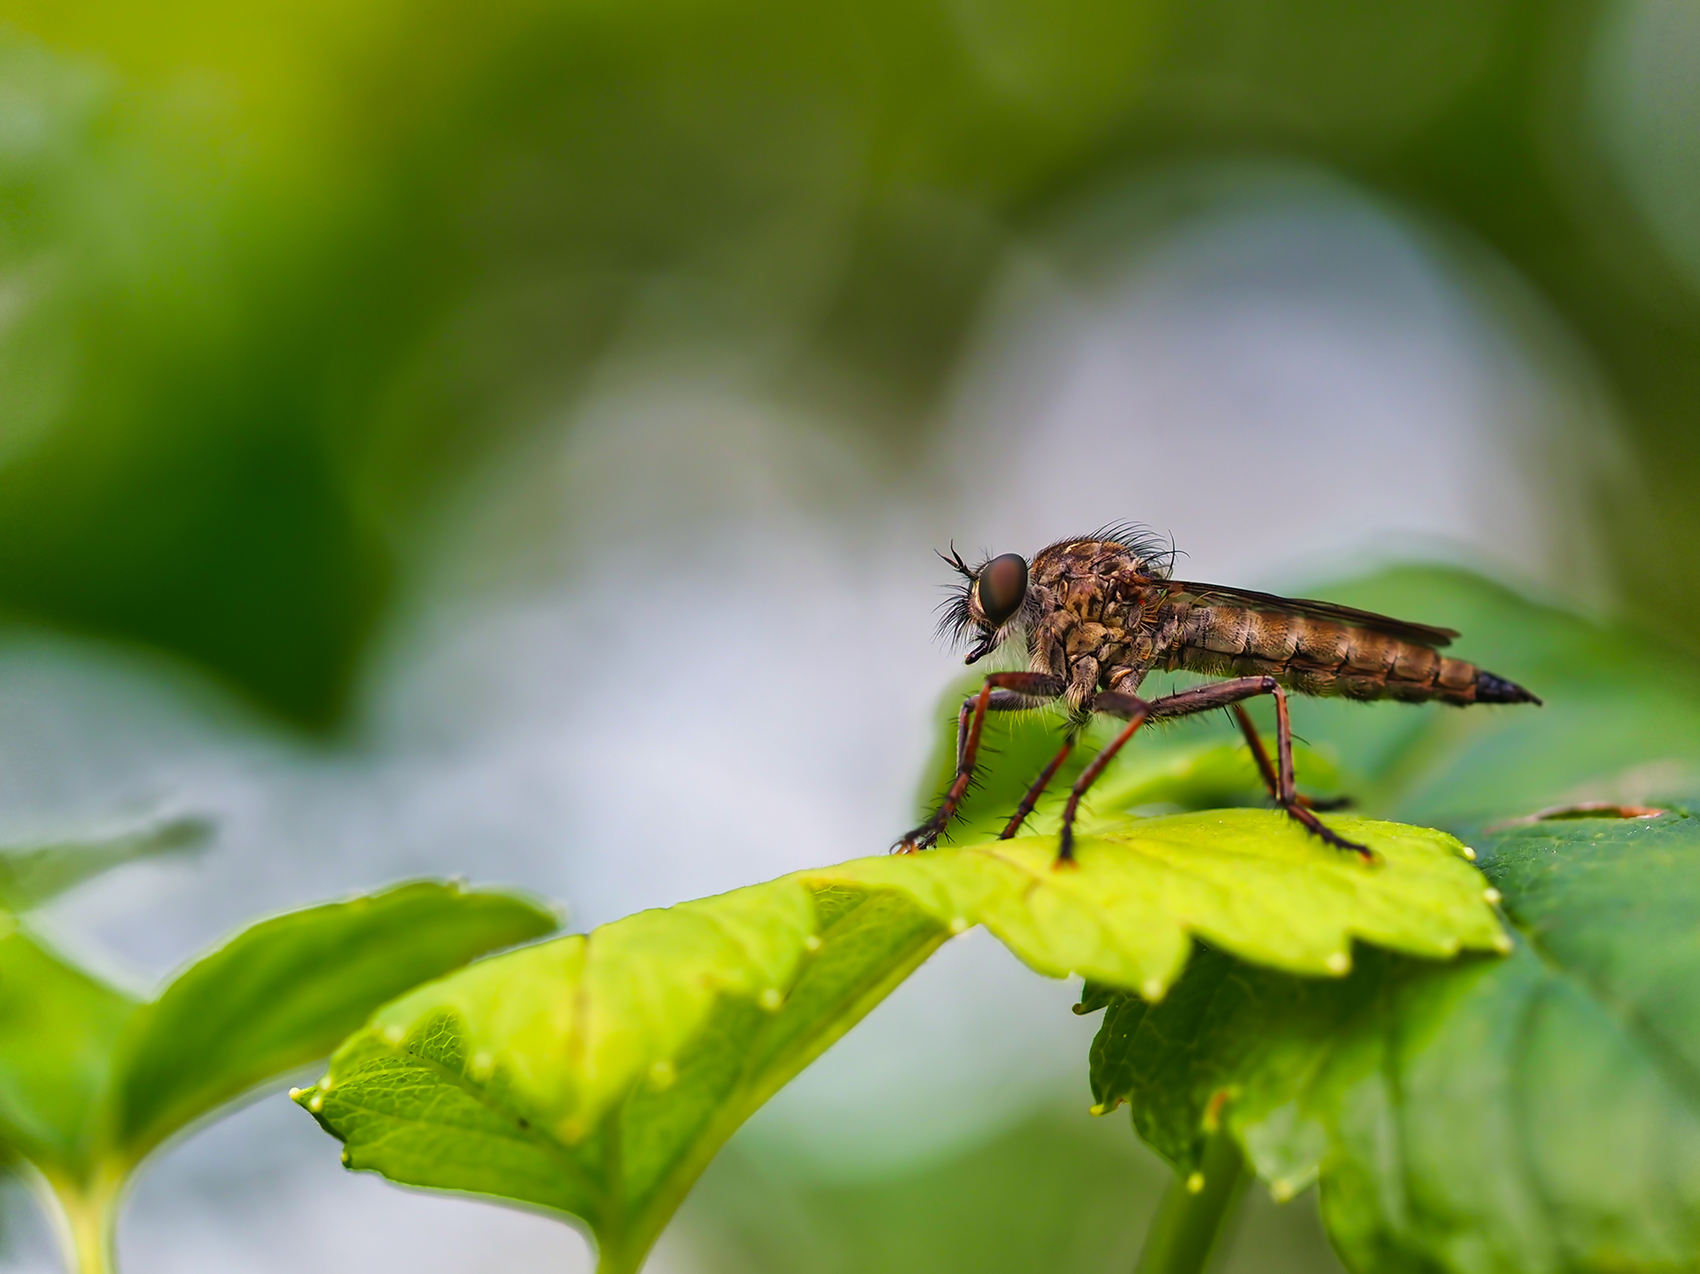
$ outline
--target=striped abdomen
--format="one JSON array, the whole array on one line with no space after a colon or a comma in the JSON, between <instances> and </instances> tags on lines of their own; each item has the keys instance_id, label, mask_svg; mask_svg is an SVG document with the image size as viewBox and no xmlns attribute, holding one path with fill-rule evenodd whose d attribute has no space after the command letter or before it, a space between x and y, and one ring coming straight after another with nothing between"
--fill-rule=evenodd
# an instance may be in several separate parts
<instances>
[{"instance_id":1,"label":"striped abdomen","mask_svg":"<svg viewBox=\"0 0 1700 1274\"><path fill-rule=\"evenodd\" d=\"M1482 702L1539 702L1529 692L1466 661L1446 657L1433 648L1369 628L1294 615L1222 605L1192 605L1181 618L1178 636L1169 649L1166 666L1219 676L1272 675L1296 693L1370 700L1386 698L1415 702L1435 700L1460 705Z\"/></svg>"}]
</instances>

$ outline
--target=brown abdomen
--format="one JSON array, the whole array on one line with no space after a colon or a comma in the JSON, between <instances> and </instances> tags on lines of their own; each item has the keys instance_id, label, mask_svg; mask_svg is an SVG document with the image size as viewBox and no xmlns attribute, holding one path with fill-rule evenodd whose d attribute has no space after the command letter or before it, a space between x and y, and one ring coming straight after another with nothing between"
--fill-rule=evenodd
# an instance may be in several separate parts
<instances>
[{"instance_id":1,"label":"brown abdomen","mask_svg":"<svg viewBox=\"0 0 1700 1274\"><path fill-rule=\"evenodd\" d=\"M1465 661L1447 657L1427 646L1401 640L1376 630L1298 616L1226 606L1192 606L1184 617L1167 665L1215 676L1270 675L1300 694L1370 700L1388 698L1412 702L1439 701L1462 705L1478 702L1539 702L1528 692Z\"/></svg>"}]
</instances>

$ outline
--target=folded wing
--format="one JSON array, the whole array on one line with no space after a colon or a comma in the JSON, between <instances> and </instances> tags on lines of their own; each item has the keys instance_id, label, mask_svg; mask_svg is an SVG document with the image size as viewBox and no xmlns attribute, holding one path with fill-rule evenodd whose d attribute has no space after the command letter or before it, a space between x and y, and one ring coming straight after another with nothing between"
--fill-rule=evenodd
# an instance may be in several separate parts
<instances>
[{"instance_id":1,"label":"folded wing","mask_svg":"<svg viewBox=\"0 0 1700 1274\"><path fill-rule=\"evenodd\" d=\"M1176 600L1188 598L1201 605L1232 605L1259 612L1283 614L1336 622L1389 635L1405 641L1433 648L1445 647L1459 635L1457 630L1414 623L1368 611L1317 600L1284 597L1257 591L1205 583L1168 580L1161 583L1167 594Z\"/></svg>"}]
</instances>

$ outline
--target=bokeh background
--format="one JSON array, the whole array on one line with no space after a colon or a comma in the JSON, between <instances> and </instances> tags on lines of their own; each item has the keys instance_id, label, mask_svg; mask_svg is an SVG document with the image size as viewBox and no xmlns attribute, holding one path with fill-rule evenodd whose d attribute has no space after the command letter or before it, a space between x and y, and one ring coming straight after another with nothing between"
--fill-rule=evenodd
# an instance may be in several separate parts
<instances>
[{"instance_id":1,"label":"bokeh background","mask_svg":"<svg viewBox=\"0 0 1700 1274\"><path fill-rule=\"evenodd\" d=\"M1189 576L1294 590L1375 562L1434 558L1472 567L1554 603L1619 616L1693 656L1700 615L1700 10L1682 0L1075 0L402 2L3 0L0 43L0 835L20 842L168 809L211 814L220 834L202 857L126 867L49 909L58 941L138 989L247 917L412 874L522 883L566 903L579 926L883 848L909 821L942 690L960 666L932 637L944 545L1017 552L1118 519L1173 533ZM1166 1173L1119 1119L1091 1120L1073 987L1042 982L975 933L948 948L733 1141L662 1243L657 1271L1127 1270ZM552 1220L348 1176L313 1123L276 1096L171 1147L130 1200L120 1242L128 1271L588 1270L584 1241ZM1308 1198L1281 1209L1255 1198L1226 1263L1233 1271L1335 1268ZM0 1215L6 1269L54 1269L49 1234L15 1185Z\"/></svg>"}]
</instances>

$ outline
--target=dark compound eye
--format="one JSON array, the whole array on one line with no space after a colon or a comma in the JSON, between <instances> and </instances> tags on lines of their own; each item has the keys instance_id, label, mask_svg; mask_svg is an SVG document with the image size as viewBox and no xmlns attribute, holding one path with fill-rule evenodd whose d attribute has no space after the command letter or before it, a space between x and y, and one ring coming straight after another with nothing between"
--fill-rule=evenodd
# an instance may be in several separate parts
<instances>
[{"instance_id":1,"label":"dark compound eye","mask_svg":"<svg viewBox=\"0 0 1700 1274\"><path fill-rule=\"evenodd\" d=\"M1028 567L1024 559L1017 554L1005 554L991 560L979 573L975 586L980 609L986 620L994 626L1001 625L1014 615L1024 600L1028 578Z\"/></svg>"}]
</instances>

